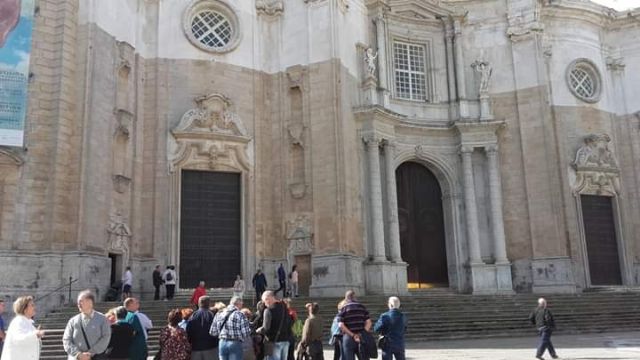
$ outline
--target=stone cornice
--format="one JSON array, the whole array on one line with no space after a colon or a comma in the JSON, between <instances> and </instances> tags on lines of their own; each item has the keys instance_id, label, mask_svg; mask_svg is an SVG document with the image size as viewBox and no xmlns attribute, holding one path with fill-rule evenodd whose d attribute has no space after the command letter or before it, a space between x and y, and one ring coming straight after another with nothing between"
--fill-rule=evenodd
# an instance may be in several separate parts
<instances>
[{"instance_id":1,"label":"stone cornice","mask_svg":"<svg viewBox=\"0 0 640 360\"><path fill-rule=\"evenodd\" d=\"M545 6L542 10L542 15L544 19L553 18L581 20L601 27L618 26L637 21L632 17L640 15L640 7L632 10L620 11L589 1L573 0L557 0Z\"/></svg>"}]
</instances>

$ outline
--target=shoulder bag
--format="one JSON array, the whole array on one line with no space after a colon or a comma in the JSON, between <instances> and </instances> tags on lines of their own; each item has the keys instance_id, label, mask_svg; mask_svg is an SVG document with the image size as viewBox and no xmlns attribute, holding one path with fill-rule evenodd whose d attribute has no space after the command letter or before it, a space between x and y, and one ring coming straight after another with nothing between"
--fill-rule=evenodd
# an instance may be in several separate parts
<instances>
[{"instance_id":1,"label":"shoulder bag","mask_svg":"<svg viewBox=\"0 0 640 360\"><path fill-rule=\"evenodd\" d=\"M108 360L112 349L108 348L106 351L100 354L96 354L92 356L92 360ZM82 323L82 319L80 319L80 326L83 336L84 339L88 347L88 348L87 352L92 346L88 339Z\"/></svg>"}]
</instances>

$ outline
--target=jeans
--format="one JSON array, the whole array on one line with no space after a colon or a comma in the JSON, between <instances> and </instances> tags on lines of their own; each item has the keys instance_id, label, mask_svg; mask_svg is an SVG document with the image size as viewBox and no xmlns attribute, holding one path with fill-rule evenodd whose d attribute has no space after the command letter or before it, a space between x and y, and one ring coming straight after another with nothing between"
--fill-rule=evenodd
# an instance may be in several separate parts
<instances>
[{"instance_id":1,"label":"jeans","mask_svg":"<svg viewBox=\"0 0 640 360\"><path fill-rule=\"evenodd\" d=\"M280 341L282 342L277 342L276 341L273 355L268 356L264 356L266 360L287 360L288 356L289 345L289 341Z\"/></svg>"},{"instance_id":2,"label":"jeans","mask_svg":"<svg viewBox=\"0 0 640 360\"><path fill-rule=\"evenodd\" d=\"M219 360L243 360L243 350L241 341L232 341L220 339L218 348L219 354Z\"/></svg>"},{"instance_id":3,"label":"jeans","mask_svg":"<svg viewBox=\"0 0 640 360\"><path fill-rule=\"evenodd\" d=\"M342 338L342 355L341 360L354 360L356 356L361 360L370 360L365 354L360 354L359 347L360 344L355 341L351 336L344 334Z\"/></svg>"},{"instance_id":4,"label":"jeans","mask_svg":"<svg viewBox=\"0 0 640 360\"><path fill-rule=\"evenodd\" d=\"M392 360L393 357L395 357L395 360L405 360L405 350L404 346L400 346L393 344L391 344L384 349L382 351L382 360Z\"/></svg>"},{"instance_id":5,"label":"jeans","mask_svg":"<svg viewBox=\"0 0 640 360\"><path fill-rule=\"evenodd\" d=\"M551 337L552 331L551 329L547 329L545 328L539 332L540 337L539 338L539 342L536 354L537 357L541 357L547 349L552 357L556 357L556 353L551 341Z\"/></svg>"}]
</instances>

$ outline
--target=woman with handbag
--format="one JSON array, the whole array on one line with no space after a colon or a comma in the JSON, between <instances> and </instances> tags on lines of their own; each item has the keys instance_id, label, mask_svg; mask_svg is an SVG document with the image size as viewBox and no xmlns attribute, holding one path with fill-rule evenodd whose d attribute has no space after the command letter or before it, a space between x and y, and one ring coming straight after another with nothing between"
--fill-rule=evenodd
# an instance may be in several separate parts
<instances>
[{"instance_id":1,"label":"woman with handbag","mask_svg":"<svg viewBox=\"0 0 640 360\"><path fill-rule=\"evenodd\" d=\"M389 312L382 313L374 326L374 331L382 335L377 344L382 351L382 360L392 360L392 357L398 360L405 360L405 344L404 337L406 330L407 320L404 314L399 310L400 306L400 300L396 297L390 297L388 301Z\"/></svg>"},{"instance_id":2,"label":"woman with handbag","mask_svg":"<svg viewBox=\"0 0 640 360\"><path fill-rule=\"evenodd\" d=\"M305 321L302 333L302 338L298 347L298 358L301 358L300 353L303 352L307 354L307 360L324 360L323 354L322 337L323 337L322 330L323 319L319 314L319 305L316 303L307 303L305 306L308 312L308 317Z\"/></svg>"}]
</instances>

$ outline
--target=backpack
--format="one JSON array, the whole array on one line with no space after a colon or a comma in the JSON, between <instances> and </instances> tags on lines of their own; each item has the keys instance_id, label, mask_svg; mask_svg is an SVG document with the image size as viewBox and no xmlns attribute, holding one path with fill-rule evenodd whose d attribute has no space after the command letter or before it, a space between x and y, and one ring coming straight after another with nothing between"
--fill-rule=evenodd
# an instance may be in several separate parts
<instances>
[{"instance_id":1,"label":"backpack","mask_svg":"<svg viewBox=\"0 0 640 360\"><path fill-rule=\"evenodd\" d=\"M172 281L173 279L173 277L172 272L168 272L166 276L166 280L168 281Z\"/></svg>"}]
</instances>

